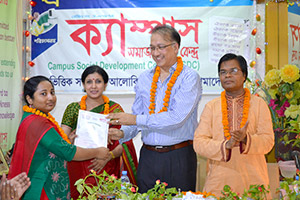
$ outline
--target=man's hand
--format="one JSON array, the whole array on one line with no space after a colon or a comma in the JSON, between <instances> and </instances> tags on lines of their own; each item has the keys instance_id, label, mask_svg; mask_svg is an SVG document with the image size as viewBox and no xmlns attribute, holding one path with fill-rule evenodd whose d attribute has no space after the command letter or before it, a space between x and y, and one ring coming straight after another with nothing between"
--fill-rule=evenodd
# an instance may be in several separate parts
<instances>
[{"instance_id":1,"label":"man's hand","mask_svg":"<svg viewBox=\"0 0 300 200\"><path fill-rule=\"evenodd\" d=\"M245 145L247 141L247 139L246 135L247 136L246 132L248 124L248 120L246 123L241 129L233 131L231 134L232 138L238 142L243 142Z\"/></svg>"},{"instance_id":2,"label":"man's hand","mask_svg":"<svg viewBox=\"0 0 300 200\"><path fill-rule=\"evenodd\" d=\"M229 150L230 149L232 149L236 144L237 142L232 136L226 144L225 143L225 148Z\"/></svg>"},{"instance_id":3,"label":"man's hand","mask_svg":"<svg viewBox=\"0 0 300 200\"><path fill-rule=\"evenodd\" d=\"M112 120L107 123L114 125L136 125L136 115L125 113L111 113L105 118L110 119Z\"/></svg>"}]
</instances>

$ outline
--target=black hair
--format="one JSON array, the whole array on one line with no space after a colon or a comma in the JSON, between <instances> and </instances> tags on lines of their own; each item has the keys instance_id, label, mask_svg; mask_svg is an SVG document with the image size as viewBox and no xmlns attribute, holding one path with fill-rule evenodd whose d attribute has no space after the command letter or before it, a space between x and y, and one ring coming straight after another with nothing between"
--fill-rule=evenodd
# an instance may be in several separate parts
<instances>
[{"instance_id":1,"label":"black hair","mask_svg":"<svg viewBox=\"0 0 300 200\"><path fill-rule=\"evenodd\" d=\"M223 55L219 61L218 66L218 73L220 73L220 68L222 63L226 61L232 60L236 60L238 62L241 69L241 70L245 76L245 81L246 81L248 74L248 69L247 62L243 56L234 54L232 53L228 53L224 55Z\"/></svg>"},{"instance_id":2,"label":"black hair","mask_svg":"<svg viewBox=\"0 0 300 200\"><path fill-rule=\"evenodd\" d=\"M167 38L171 41L175 41L178 45L180 48L181 38L179 34L176 29L169 25L164 24L162 25L158 25L155 27L153 29L151 33L153 35L155 33L157 33L163 36L167 36Z\"/></svg>"},{"instance_id":3,"label":"black hair","mask_svg":"<svg viewBox=\"0 0 300 200\"><path fill-rule=\"evenodd\" d=\"M97 65L92 65L88 67L84 70L84 71L81 76L81 80L83 84L84 83L87 76L96 72L100 75L101 75L103 79L105 84L109 82L108 81L109 78L107 73L104 69Z\"/></svg>"},{"instance_id":4,"label":"black hair","mask_svg":"<svg viewBox=\"0 0 300 200\"><path fill-rule=\"evenodd\" d=\"M34 93L36 92L37 88L37 87L41 82L46 81L50 82L53 88L54 88L53 84L47 77L43 76L34 76L30 78L25 82L23 90L23 97L26 104L29 105L29 104L26 98L27 94L31 99L34 99Z\"/></svg>"}]
</instances>

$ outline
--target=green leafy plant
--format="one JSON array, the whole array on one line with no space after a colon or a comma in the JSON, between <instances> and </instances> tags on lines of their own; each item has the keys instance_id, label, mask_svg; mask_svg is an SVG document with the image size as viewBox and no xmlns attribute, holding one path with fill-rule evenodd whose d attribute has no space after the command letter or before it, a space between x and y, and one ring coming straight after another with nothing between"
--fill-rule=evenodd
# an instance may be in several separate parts
<instances>
[{"instance_id":1,"label":"green leafy plant","mask_svg":"<svg viewBox=\"0 0 300 200\"><path fill-rule=\"evenodd\" d=\"M171 188L166 188L168 184L164 182L160 182L160 180L157 180L155 186L151 189L148 190L147 193L146 193L149 199L150 200L160 199L164 199L171 200L175 195L178 198L182 197L182 194L179 194L179 193L175 187Z\"/></svg>"},{"instance_id":2,"label":"green leafy plant","mask_svg":"<svg viewBox=\"0 0 300 200\"><path fill-rule=\"evenodd\" d=\"M83 179L79 179L75 184L80 195L78 200L87 200L110 199L135 200L166 200L179 199L183 197L186 192L182 192L178 191L175 187L171 188L167 188L168 184L159 180L157 180L153 188L149 189L147 192L142 194L138 193L138 188L130 183L122 183L120 179L117 178L113 175L109 175L105 170L102 174L98 175L92 169L90 174ZM262 200L267 199L266 195L269 191L262 185L251 185L249 189L244 191L244 192L240 197L240 194L233 192L229 185L225 185L222 192L221 192L223 196L218 199L221 200L235 200L239 199L246 200L252 199L253 200ZM205 192L195 192L197 195L201 194L204 198L207 197L211 199L217 199L213 194ZM86 181L90 178L96 179L96 185L91 184ZM291 190L286 190L289 195L293 195ZM287 186L283 185L280 187L284 188Z\"/></svg>"},{"instance_id":3,"label":"green leafy plant","mask_svg":"<svg viewBox=\"0 0 300 200\"><path fill-rule=\"evenodd\" d=\"M282 196L284 199L295 200L300 200L300 189L299 184L300 186L300 181L289 179L284 179L284 181L281 181L280 184L280 188L277 189L277 192L281 192Z\"/></svg>"},{"instance_id":4,"label":"green leafy plant","mask_svg":"<svg viewBox=\"0 0 300 200\"><path fill-rule=\"evenodd\" d=\"M266 196L270 189L266 189L264 185L250 185L249 189L244 191L244 194L242 195L242 199L246 199L250 198L254 200L260 200L267 199L267 196Z\"/></svg>"},{"instance_id":5,"label":"green leafy plant","mask_svg":"<svg viewBox=\"0 0 300 200\"><path fill-rule=\"evenodd\" d=\"M119 179L113 175L109 175L105 170L102 174L97 175L95 171L91 170L91 173L88 175L83 179L81 179L77 180L75 184L80 195L78 199L81 200L95 200L105 196L108 200L108 197L106 196L110 196L110 198L115 199L117 198L127 200L139 200L144 199L145 195L144 196L136 191L139 189L133 185L129 183L123 183L122 184L121 179ZM95 179L97 185L94 185L86 181L91 178Z\"/></svg>"},{"instance_id":6,"label":"green leafy plant","mask_svg":"<svg viewBox=\"0 0 300 200\"><path fill-rule=\"evenodd\" d=\"M222 200L234 200L239 199L239 194L235 192L233 192L230 186L226 185L225 185L223 189L223 191L221 191L221 192L223 196L218 199Z\"/></svg>"},{"instance_id":7,"label":"green leafy plant","mask_svg":"<svg viewBox=\"0 0 300 200\"><path fill-rule=\"evenodd\" d=\"M263 186L265 185L250 185L249 190L245 189L243 194L240 197L240 194L232 191L232 189L227 185L226 184L221 192L223 196L218 199L221 200L235 200L239 199L246 200L252 199L253 200L262 200L267 199L267 193L269 193L269 189L267 189Z\"/></svg>"}]
</instances>

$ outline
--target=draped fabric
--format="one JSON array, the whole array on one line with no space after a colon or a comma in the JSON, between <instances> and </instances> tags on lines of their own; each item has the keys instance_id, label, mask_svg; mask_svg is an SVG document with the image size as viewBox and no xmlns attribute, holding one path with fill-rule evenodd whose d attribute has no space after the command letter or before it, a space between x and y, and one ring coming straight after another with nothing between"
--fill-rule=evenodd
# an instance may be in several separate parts
<instances>
[{"instance_id":1,"label":"draped fabric","mask_svg":"<svg viewBox=\"0 0 300 200\"><path fill-rule=\"evenodd\" d=\"M137 185L136 179L138 162L133 142L131 140L122 144L123 147L122 158L124 169L122 169L126 171L129 173L127 173L131 183L135 185Z\"/></svg>"},{"instance_id":2,"label":"draped fabric","mask_svg":"<svg viewBox=\"0 0 300 200\"><path fill-rule=\"evenodd\" d=\"M35 115L30 115L23 120L17 132L16 141L13 154L9 172L8 179L12 178L22 172L26 172L28 174L30 167L31 162L36 149L41 139L48 130L54 126L46 118Z\"/></svg>"}]
</instances>

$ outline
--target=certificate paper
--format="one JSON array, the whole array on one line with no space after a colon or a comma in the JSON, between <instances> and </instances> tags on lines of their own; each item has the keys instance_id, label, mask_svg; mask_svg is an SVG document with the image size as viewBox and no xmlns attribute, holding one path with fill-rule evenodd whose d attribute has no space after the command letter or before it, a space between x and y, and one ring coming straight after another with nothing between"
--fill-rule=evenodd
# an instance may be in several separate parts
<instances>
[{"instance_id":1,"label":"certificate paper","mask_svg":"<svg viewBox=\"0 0 300 200\"><path fill-rule=\"evenodd\" d=\"M83 110L79 110L78 120L76 132L77 137L75 139L74 145L85 148L107 147L107 143L109 124L107 123L108 119L106 119L106 115L101 114L87 111Z\"/></svg>"}]
</instances>

